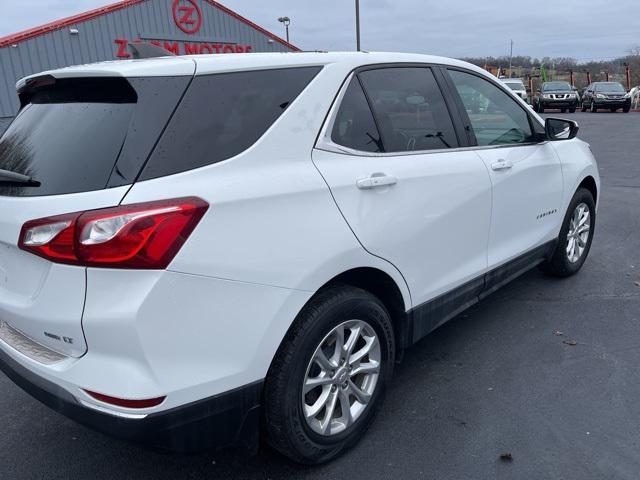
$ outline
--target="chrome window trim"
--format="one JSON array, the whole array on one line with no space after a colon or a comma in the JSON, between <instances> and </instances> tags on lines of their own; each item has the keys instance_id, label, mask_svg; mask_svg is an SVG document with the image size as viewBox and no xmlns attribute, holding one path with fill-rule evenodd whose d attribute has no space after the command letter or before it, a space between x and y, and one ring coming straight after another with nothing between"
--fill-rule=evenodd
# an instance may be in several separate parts
<instances>
[{"instance_id":1,"label":"chrome window trim","mask_svg":"<svg viewBox=\"0 0 640 480\"><path fill-rule=\"evenodd\" d=\"M412 155L421 155L470 151L488 150L528 146L547 144L548 140L541 142L532 142L513 144L508 144L489 146L471 146L411 151L389 152L370 152L362 151L343 146L336 143L332 140L331 136L338 112L347 90L356 73L354 70L348 76L343 83L332 105L326 118L314 147L317 150L346 155L365 157L392 157ZM537 120L536 118L530 115L525 111L528 117ZM501 86L496 83L495 85L505 91Z\"/></svg>"}]
</instances>

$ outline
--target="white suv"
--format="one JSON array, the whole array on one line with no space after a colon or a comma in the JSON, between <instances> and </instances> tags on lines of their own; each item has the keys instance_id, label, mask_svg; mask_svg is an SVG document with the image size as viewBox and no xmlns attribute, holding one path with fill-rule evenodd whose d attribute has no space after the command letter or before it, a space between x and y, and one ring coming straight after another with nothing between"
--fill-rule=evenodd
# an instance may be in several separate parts
<instances>
[{"instance_id":1,"label":"white suv","mask_svg":"<svg viewBox=\"0 0 640 480\"><path fill-rule=\"evenodd\" d=\"M525 86L521 78L506 78L502 79L503 83L509 87L514 93L527 102L528 97Z\"/></svg>"},{"instance_id":2,"label":"white suv","mask_svg":"<svg viewBox=\"0 0 640 480\"><path fill-rule=\"evenodd\" d=\"M0 368L22 388L52 408L101 431L178 450L230 444L256 447L259 430L271 445L297 462L318 463L336 456L361 436L378 410L399 352L535 264L560 277L578 272L588 254L593 234L600 185L597 167L588 145L575 138L578 126L569 120L541 119L496 78L467 63L438 57L379 53L294 53L180 57L114 62L74 67L31 76L17 83L22 109L0 141Z\"/></svg>"}]
</instances>

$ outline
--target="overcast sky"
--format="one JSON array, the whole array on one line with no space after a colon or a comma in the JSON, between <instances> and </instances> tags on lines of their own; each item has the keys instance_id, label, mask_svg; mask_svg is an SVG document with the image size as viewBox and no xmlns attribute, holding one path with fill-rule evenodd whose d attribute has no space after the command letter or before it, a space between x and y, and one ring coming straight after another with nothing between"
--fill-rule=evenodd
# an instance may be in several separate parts
<instances>
[{"instance_id":1,"label":"overcast sky","mask_svg":"<svg viewBox=\"0 0 640 480\"><path fill-rule=\"evenodd\" d=\"M514 40L514 55L573 57L579 60L603 59L625 55L630 47L640 44L640 12L637 0L566 0L562 1L542 0L533 1L502 0L361 0L362 49L377 51L401 51L427 53L456 57L508 55L510 38ZM291 42L304 50L355 50L354 0L220 0L223 4L271 31L284 36L283 27L277 21L277 16L286 15L291 18ZM0 0L0 37L9 34L114 2L107 0ZM533 6L536 10L527 14L528 6Z\"/></svg>"}]
</instances>

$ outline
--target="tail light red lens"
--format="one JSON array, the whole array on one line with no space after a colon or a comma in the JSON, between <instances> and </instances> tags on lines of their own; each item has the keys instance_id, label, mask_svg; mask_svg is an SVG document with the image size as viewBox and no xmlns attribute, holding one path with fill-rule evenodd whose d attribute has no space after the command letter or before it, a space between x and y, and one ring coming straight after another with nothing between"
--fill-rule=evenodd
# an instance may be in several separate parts
<instances>
[{"instance_id":1,"label":"tail light red lens","mask_svg":"<svg viewBox=\"0 0 640 480\"><path fill-rule=\"evenodd\" d=\"M163 269L167 267L197 225L208 208L208 204L201 199L194 197L183 198L135 204L50 217L29 221L23 225L19 242L20 248L55 262L87 266L138 269Z\"/></svg>"}]
</instances>

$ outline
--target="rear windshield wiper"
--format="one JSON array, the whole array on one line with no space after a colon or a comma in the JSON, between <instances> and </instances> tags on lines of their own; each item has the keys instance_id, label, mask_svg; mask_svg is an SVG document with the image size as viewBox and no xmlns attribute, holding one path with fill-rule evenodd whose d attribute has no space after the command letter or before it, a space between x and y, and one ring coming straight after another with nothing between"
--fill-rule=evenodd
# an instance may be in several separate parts
<instances>
[{"instance_id":1,"label":"rear windshield wiper","mask_svg":"<svg viewBox=\"0 0 640 480\"><path fill-rule=\"evenodd\" d=\"M38 181L34 180L32 177L15 172L0 169L0 184L10 184L30 186L37 187L42 184Z\"/></svg>"}]
</instances>

